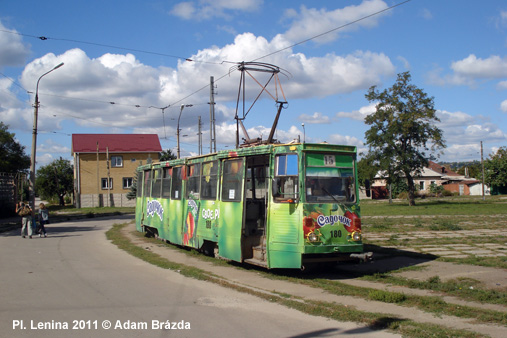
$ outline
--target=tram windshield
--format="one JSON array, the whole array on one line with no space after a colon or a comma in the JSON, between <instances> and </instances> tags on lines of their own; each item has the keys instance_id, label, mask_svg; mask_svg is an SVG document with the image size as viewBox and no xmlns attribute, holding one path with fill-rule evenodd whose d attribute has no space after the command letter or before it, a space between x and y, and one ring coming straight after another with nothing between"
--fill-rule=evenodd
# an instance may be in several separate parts
<instances>
[{"instance_id":1,"label":"tram windshield","mask_svg":"<svg viewBox=\"0 0 507 338\"><path fill-rule=\"evenodd\" d=\"M354 171L352 165L352 159L350 156L350 167L337 167L335 160L329 166L327 162L324 166L307 166L306 171L305 183L306 189L306 202L327 203L352 203L356 201L355 192L355 184Z\"/></svg>"}]
</instances>

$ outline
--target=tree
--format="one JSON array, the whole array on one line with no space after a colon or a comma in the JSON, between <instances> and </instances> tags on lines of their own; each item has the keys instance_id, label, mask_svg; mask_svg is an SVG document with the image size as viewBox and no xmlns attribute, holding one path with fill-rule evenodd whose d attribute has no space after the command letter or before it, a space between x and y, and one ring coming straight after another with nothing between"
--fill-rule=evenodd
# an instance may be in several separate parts
<instances>
[{"instance_id":1,"label":"tree","mask_svg":"<svg viewBox=\"0 0 507 338\"><path fill-rule=\"evenodd\" d=\"M167 149L167 150L161 152L160 155L159 160L161 161L165 161L172 160L176 159L176 156L172 153L171 149Z\"/></svg>"},{"instance_id":2,"label":"tree","mask_svg":"<svg viewBox=\"0 0 507 338\"><path fill-rule=\"evenodd\" d=\"M126 195L127 199L130 200L135 199L137 196L137 187L138 175L137 170L135 173L134 171L133 181L132 186L131 184L130 190Z\"/></svg>"},{"instance_id":3,"label":"tree","mask_svg":"<svg viewBox=\"0 0 507 338\"><path fill-rule=\"evenodd\" d=\"M407 180L409 205L415 205L415 190L414 177L420 174L423 168L428 164L428 160L436 159L431 154L427 154L427 150L435 151L445 147L442 131L433 124L439 122L434 105L434 99L412 84L410 84L411 76L409 72L399 73L396 82L392 87L381 92L373 85L365 96L369 102L376 102L376 111L365 118L365 124L372 126L365 133L366 143L369 147L369 151L375 158L380 167L391 175L402 176Z\"/></svg>"},{"instance_id":4,"label":"tree","mask_svg":"<svg viewBox=\"0 0 507 338\"><path fill-rule=\"evenodd\" d=\"M482 177L482 166L480 161L473 161L475 162L471 162L467 163L459 168L456 172L461 175L465 176L466 173L468 173L468 177L479 179L483 178Z\"/></svg>"},{"instance_id":5,"label":"tree","mask_svg":"<svg viewBox=\"0 0 507 338\"><path fill-rule=\"evenodd\" d=\"M25 154L25 146L20 145L14 138L15 134L8 132L8 125L6 125L2 122L0 122L0 172L7 173L15 173L24 171L30 167L30 157Z\"/></svg>"},{"instance_id":6,"label":"tree","mask_svg":"<svg viewBox=\"0 0 507 338\"><path fill-rule=\"evenodd\" d=\"M484 164L485 170L484 174L486 183L490 185L490 187L496 191L501 192L505 192L507 185L507 147L500 147L496 153L486 160Z\"/></svg>"},{"instance_id":7,"label":"tree","mask_svg":"<svg viewBox=\"0 0 507 338\"><path fill-rule=\"evenodd\" d=\"M43 166L37 171L36 184L36 190L43 199L49 200L58 198L60 206L65 205L64 198L65 196L73 191L73 167L69 161L61 158L51 162L50 164Z\"/></svg>"},{"instance_id":8,"label":"tree","mask_svg":"<svg viewBox=\"0 0 507 338\"><path fill-rule=\"evenodd\" d=\"M360 153L359 155L363 157L358 161L357 165L358 171L358 182L360 186L367 186L367 181L372 182L374 179L380 168L375 162L375 160L371 154L366 154Z\"/></svg>"}]
</instances>

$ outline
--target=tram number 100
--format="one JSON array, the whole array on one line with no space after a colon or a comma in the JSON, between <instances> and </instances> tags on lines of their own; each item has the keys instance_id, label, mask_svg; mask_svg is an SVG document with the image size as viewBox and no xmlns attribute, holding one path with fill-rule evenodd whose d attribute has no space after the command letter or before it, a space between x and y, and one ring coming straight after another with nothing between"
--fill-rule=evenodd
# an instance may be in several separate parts
<instances>
[{"instance_id":1,"label":"tram number 100","mask_svg":"<svg viewBox=\"0 0 507 338\"><path fill-rule=\"evenodd\" d=\"M334 230L330 232L331 236L331 238L338 238L342 237L342 231L340 230Z\"/></svg>"}]
</instances>

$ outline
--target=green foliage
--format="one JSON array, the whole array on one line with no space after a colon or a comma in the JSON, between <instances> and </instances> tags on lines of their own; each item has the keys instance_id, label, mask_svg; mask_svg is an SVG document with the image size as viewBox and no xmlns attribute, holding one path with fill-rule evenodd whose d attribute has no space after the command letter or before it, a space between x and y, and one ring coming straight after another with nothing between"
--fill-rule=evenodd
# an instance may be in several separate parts
<instances>
[{"instance_id":1,"label":"green foliage","mask_svg":"<svg viewBox=\"0 0 507 338\"><path fill-rule=\"evenodd\" d=\"M430 187L429 188L430 193L437 195L442 193L444 191L444 187L440 185L436 185L435 183L431 183Z\"/></svg>"},{"instance_id":2,"label":"green foliage","mask_svg":"<svg viewBox=\"0 0 507 338\"><path fill-rule=\"evenodd\" d=\"M435 158L426 151L436 151L445 147L442 131L435 126L435 122L439 122L434 105L434 100L420 89L410 83L411 77L409 72L399 73L396 83L391 87L381 92L377 90L376 86L372 86L365 96L369 102L376 102L376 111L365 118L365 124L372 126L365 132L365 137L370 153L374 154L376 160L380 165L381 169L386 171L390 177L395 176L404 176L407 181L410 205L414 205L415 189L413 177L421 173L422 169L427 165L429 159Z\"/></svg>"},{"instance_id":3,"label":"green foliage","mask_svg":"<svg viewBox=\"0 0 507 338\"><path fill-rule=\"evenodd\" d=\"M507 147L500 147L496 154L490 156L486 161L484 165L485 167L485 179L487 183L492 187L494 186L503 187L507 186Z\"/></svg>"},{"instance_id":4,"label":"green foliage","mask_svg":"<svg viewBox=\"0 0 507 338\"><path fill-rule=\"evenodd\" d=\"M69 161L61 158L56 160L55 160L49 164L40 168L37 172L36 183L36 191L38 192L42 199L50 200L56 198L58 198L60 205L65 205L64 197L68 194L72 193L73 189L73 167Z\"/></svg>"},{"instance_id":5,"label":"green foliage","mask_svg":"<svg viewBox=\"0 0 507 338\"><path fill-rule=\"evenodd\" d=\"M8 132L8 125L6 125L2 122L0 122L0 172L7 173L15 173L24 171L30 168L30 157L25 154L25 147L23 146L15 140L15 134Z\"/></svg>"},{"instance_id":6,"label":"green foliage","mask_svg":"<svg viewBox=\"0 0 507 338\"><path fill-rule=\"evenodd\" d=\"M408 197L408 186L405 180L394 180L392 184L391 183L392 196L394 196L400 199L407 199Z\"/></svg>"},{"instance_id":7,"label":"green foliage","mask_svg":"<svg viewBox=\"0 0 507 338\"><path fill-rule=\"evenodd\" d=\"M130 200L135 199L137 196L137 185L138 175L137 171L135 171L133 177L133 181L129 191L126 195L127 199Z\"/></svg>"},{"instance_id":8,"label":"green foliage","mask_svg":"<svg viewBox=\"0 0 507 338\"><path fill-rule=\"evenodd\" d=\"M162 151L160 154L159 160L161 161L165 161L172 160L176 159L176 155L173 154L171 150L172 149L169 149Z\"/></svg>"},{"instance_id":9,"label":"green foliage","mask_svg":"<svg viewBox=\"0 0 507 338\"><path fill-rule=\"evenodd\" d=\"M380 168L375 162L374 156L370 153L366 154L361 153L360 156L364 156L357 162L358 172L358 181L360 186L366 186L366 180L372 182L375 176L378 172Z\"/></svg>"},{"instance_id":10,"label":"green foliage","mask_svg":"<svg viewBox=\"0 0 507 338\"><path fill-rule=\"evenodd\" d=\"M459 174L465 176L466 173L468 173L468 177L472 178L481 179L482 177L482 166L480 161L474 161L461 164L463 163L457 163L462 165L459 167L460 168L455 171Z\"/></svg>"}]
</instances>

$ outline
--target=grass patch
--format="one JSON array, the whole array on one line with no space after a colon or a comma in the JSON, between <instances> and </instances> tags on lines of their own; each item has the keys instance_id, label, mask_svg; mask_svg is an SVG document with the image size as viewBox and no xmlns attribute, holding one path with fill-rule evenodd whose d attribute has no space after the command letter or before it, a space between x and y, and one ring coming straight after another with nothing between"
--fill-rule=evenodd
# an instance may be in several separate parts
<instances>
[{"instance_id":1,"label":"grass patch","mask_svg":"<svg viewBox=\"0 0 507 338\"><path fill-rule=\"evenodd\" d=\"M435 291L446 295L451 296L468 301L474 301L478 302L503 305L507 304L507 294L500 291L480 288L479 282L475 280L467 278L461 278L444 282L442 282L439 276L433 276L424 281L400 277L387 273L377 273L377 274L361 277L362 279L372 281L418 289Z\"/></svg>"},{"instance_id":2,"label":"grass patch","mask_svg":"<svg viewBox=\"0 0 507 338\"><path fill-rule=\"evenodd\" d=\"M462 264L475 265L487 267L499 268L503 269L507 269L507 256L493 257L487 257L469 256L465 258L459 258L439 257L438 259L439 261L455 263Z\"/></svg>"},{"instance_id":3,"label":"grass patch","mask_svg":"<svg viewBox=\"0 0 507 338\"><path fill-rule=\"evenodd\" d=\"M406 300L406 296L404 294L395 292L389 292L382 290L370 290L368 294L368 299L378 301L389 303L400 303Z\"/></svg>"},{"instance_id":4,"label":"grass patch","mask_svg":"<svg viewBox=\"0 0 507 338\"><path fill-rule=\"evenodd\" d=\"M438 220L437 220L435 225L429 226L430 230L437 231L451 231L464 230L454 222L448 219L440 219Z\"/></svg>"},{"instance_id":5,"label":"grass patch","mask_svg":"<svg viewBox=\"0 0 507 338\"><path fill-rule=\"evenodd\" d=\"M507 209L504 203L499 203L499 198L488 196L485 202L481 198L466 196L456 198L429 198L422 200L416 200L416 206L409 206L407 201L396 201L391 204L384 201L361 200L361 216L380 216L403 215L476 215L507 214Z\"/></svg>"}]
</instances>

